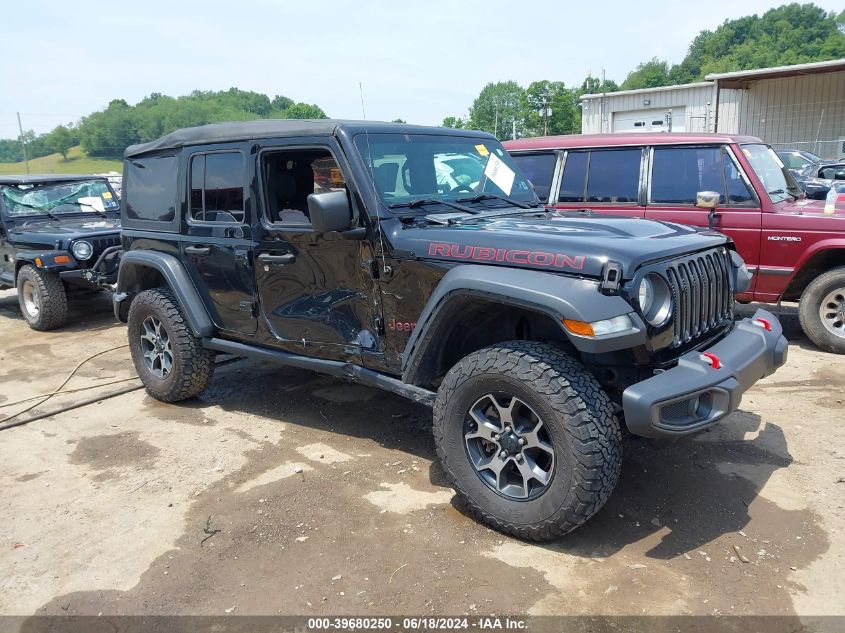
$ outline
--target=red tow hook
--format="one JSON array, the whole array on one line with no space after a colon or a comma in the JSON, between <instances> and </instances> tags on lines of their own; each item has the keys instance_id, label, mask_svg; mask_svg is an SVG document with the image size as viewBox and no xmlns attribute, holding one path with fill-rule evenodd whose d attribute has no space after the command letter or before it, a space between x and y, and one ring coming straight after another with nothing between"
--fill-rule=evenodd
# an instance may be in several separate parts
<instances>
[{"instance_id":1,"label":"red tow hook","mask_svg":"<svg viewBox=\"0 0 845 633\"><path fill-rule=\"evenodd\" d=\"M770 323L767 319L761 318L756 318L752 320L753 324L759 327L763 327L767 331L771 332L772 328Z\"/></svg>"},{"instance_id":2,"label":"red tow hook","mask_svg":"<svg viewBox=\"0 0 845 633\"><path fill-rule=\"evenodd\" d=\"M705 352L700 355L702 360L709 363L713 369L720 369L722 366L720 361L717 355L709 352Z\"/></svg>"}]
</instances>

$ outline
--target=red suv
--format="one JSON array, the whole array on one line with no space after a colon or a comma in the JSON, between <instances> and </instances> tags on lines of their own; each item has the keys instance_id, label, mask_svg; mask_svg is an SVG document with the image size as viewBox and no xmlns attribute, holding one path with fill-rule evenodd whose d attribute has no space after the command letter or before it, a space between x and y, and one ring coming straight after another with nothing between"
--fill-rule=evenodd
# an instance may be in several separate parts
<instances>
[{"instance_id":1,"label":"red suv","mask_svg":"<svg viewBox=\"0 0 845 633\"><path fill-rule=\"evenodd\" d=\"M546 204L562 210L648 218L714 228L731 237L754 275L751 287L738 300L770 302L800 300L800 322L807 336L822 349L845 354L845 208L839 206L825 214L825 201L808 200L772 148L756 137L709 134L662 134L626 134L580 135L521 139L503 143Z\"/></svg>"}]
</instances>

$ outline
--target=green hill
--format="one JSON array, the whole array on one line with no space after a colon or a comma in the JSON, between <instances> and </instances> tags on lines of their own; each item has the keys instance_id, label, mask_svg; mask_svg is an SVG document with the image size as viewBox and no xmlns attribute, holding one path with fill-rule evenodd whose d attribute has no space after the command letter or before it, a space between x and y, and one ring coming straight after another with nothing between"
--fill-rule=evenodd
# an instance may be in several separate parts
<instances>
[{"instance_id":1,"label":"green hill","mask_svg":"<svg viewBox=\"0 0 845 633\"><path fill-rule=\"evenodd\" d=\"M65 160L57 153L29 160L30 173L34 174L43 173L58 173L77 174L104 173L112 171L122 172L122 164L119 160L89 157L83 151L78 145L68 152L68 159ZM22 161L17 163L0 163L0 175L25 174L27 169Z\"/></svg>"}]
</instances>

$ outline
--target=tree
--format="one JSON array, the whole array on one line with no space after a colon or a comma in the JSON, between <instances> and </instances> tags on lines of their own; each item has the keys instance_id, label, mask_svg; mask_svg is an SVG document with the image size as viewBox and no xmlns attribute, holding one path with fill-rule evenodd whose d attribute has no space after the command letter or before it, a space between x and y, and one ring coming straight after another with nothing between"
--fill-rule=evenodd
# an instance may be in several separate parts
<instances>
[{"instance_id":1,"label":"tree","mask_svg":"<svg viewBox=\"0 0 845 633\"><path fill-rule=\"evenodd\" d=\"M53 150L61 154L64 160L67 160L68 153L69 149L75 145L75 141L74 136L70 129L63 125L59 125L50 132L48 136L48 142Z\"/></svg>"},{"instance_id":2,"label":"tree","mask_svg":"<svg viewBox=\"0 0 845 633\"><path fill-rule=\"evenodd\" d=\"M316 105L303 103L295 103L285 110L285 118L292 119L324 119L328 118L325 112Z\"/></svg>"},{"instance_id":3,"label":"tree","mask_svg":"<svg viewBox=\"0 0 845 633\"><path fill-rule=\"evenodd\" d=\"M658 87L670 85L671 81L669 75L669 67L667 62L652 58L652 60L638 65L635 70L629 73L627 77L621 86L621 90L627 90Z\"/></svg>"},{"instance_id":4,"label":"tree","mask_svg":"<svg viewBox=\"0 0 845 633\"><path fill-rule=\"evenodd\" d=\"M444 118L442 123L442 127L458 129L465 129L467 126L467 122L460 117L449 116Z\"/></svg>"},{"instance_id":5,"label":"tree","mask_svg":"<svg viewBox=\"0 0 845 633\"><path fill-rule=\"evenodd\" d=\"M407 123L406 121L400 118L397 118L393 120L390 122L395 123L403 124Z\"/></svg>"},{"instance_id":6,"label":"tree","mask_svg":"<svg viewBox=\"0 0 845 633\"><path fill-rule=\"evenodd\" d=\"M531 83L525 91L522 119L525 125L525 134L533 136L577 133L580 129L580 115L577 109L577 99L574 92L566 88L563 82L543 80Z\"/></svg>"},{"instance_id":7,"label":"tree","mask_svg":"<svg viewBox=\"0 0 845 633\"><path fill-rule=\"evenodd\" d=\"M709 73L735 71L827 60L845 57L845 10L837 16L814 5L792 3L769 10L761 16L754 15L726 21L714 31L703 31L694 39L684 60L669 71L670 81L675 84L701 80Z\"/></svg>"},{"instance_id":8,"label":"tree","mask_svg":"<svg viewBox=\"0 0 845 633\"><path fill-rule=\"evenodd\" d=\"M489 132L501 140L514 138L513 132L516 128L516 137L520 136L524 129L523 114L524 90L515 81L504 81L506 82L489 83L482 89L479 95L474 101L469 112L469 127Z\"/></svg>"},{"instance_id":9,"label":"tree","mask_svg":"<svg viewBox=\"0 0 845 633\"><path fill-rule=\"evenodd\" d=\"M582 83L576 94L579 97L585 94L595 94L615 92L620 89L618 85L615 81L606 79L602 80L596 77L589 75Z\"/></svg>"}]
</instances>

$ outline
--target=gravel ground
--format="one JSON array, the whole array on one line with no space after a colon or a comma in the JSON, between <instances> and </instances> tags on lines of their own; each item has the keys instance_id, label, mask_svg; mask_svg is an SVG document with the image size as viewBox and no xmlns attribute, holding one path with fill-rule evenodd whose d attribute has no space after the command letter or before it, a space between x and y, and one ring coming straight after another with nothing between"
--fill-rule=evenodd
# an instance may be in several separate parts
<instances>
[{"instance_id":1,"label":"gravel ground","mask_svg":"<svg viewBox=\"0 0 845 633\"><path fill-rule=\"evenodd\" d=\"M435 459L428 410L396 396L311 373L242 360L219 367L211 387L198 399L177 405L158 404L141 389L2 432L0 470L0 615L135 614L398 614L781 615L812 628L814 615L845 615L845 559L842 541L845 489L845 361L817 350L800 334L794 305L778 310L792 343L788 365L747 392L740 410L712 430L663 448L636 439L626 442L622 481L607 505L584 527L558 542L536 546L505 537L466 518ZM66 390L132 377L124 327L114 322L108 297L99 296L74 304L68 327L42 334L25 327L13 292L0 292L0 416L11 415L31 404L3 405L53 390L88 354L116 348L81 366ZM55 409L138 383L130 381L55 397L24 416Z\"/></svg>"}]
</instances>

